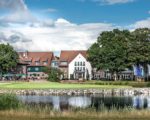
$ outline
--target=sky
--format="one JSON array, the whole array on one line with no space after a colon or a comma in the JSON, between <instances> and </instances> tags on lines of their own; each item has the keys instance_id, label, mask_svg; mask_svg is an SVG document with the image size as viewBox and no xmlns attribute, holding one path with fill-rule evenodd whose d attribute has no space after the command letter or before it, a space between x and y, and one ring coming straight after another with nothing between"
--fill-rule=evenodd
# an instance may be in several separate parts
<instances>
[{"instance_id":1,"label":"sky","mask_svg":"<svg viewBox=\"0 0 150 120\"><path fill-rule=\"evenodd\" d=\"M0 43L9 44L13 46L17 51L53 51L58 52L61 50L87 50L95 41L96 43L97 38L102 31L109 31L115 29L115 28L133 30L137 28L141 28L146 27L150 28L150 0L0 0Z\"/></svg>"}]
</instances>

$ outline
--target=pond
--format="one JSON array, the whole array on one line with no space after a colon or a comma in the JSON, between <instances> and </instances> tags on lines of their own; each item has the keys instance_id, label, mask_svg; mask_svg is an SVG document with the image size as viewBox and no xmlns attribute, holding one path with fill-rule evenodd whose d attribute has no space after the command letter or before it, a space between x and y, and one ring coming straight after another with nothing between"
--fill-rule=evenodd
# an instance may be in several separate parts
<instances>
[{"instance_id":1,"label":"pond","mask_svg":"<svg viewBox=\"0 0 150 120\"><path fill-rule=\"evenodd\" d=\"M36 96L38 95L30 96L21 95L17 97L24 103L30 105L40 105L42 106L47 105L53 108L53 109L60 110L67 110L72 107L73 108L89 108L91 107L97 110L99 110L103 107L110 109L114 107L117 109L126 108L124 107L129 107L139 109L150 109L150 96L124 96L126 97L120 96L119 97L113 96L103 96L99 95L95 96L94 95L90 96Z\"/></svg>"}]
</instances>

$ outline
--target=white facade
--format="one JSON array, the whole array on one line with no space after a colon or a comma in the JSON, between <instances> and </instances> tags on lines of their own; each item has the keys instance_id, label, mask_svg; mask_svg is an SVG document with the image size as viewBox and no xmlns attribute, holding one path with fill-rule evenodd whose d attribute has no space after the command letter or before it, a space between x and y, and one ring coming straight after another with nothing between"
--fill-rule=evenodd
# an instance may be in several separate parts
<instances>
[{"instance_id":1,"label":"white facade","mask_svg":"<svg viewBox=\"0 0 150 120\"><path fill-rule=\"evenodd\" d=\"M86 79L90 79L91 81L92 75L92 68L90 62L87 61L85 57L81 54L80 53L69 63L68 68L68 78L70 79L74 78L75 79L81 79L79 78Z\"/></svg>"}]
</instances>

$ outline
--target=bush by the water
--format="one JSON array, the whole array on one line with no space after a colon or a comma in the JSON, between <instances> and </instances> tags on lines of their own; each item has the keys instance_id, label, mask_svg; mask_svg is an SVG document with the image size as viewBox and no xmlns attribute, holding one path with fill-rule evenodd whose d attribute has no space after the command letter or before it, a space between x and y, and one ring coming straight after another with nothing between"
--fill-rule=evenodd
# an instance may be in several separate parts
<instances>
[{"instance_id":1,"label":"bush by the water","mask_svg":"<svg viewBox=\"0 0 150 120\"><path fill-rule=\"evenodd\" d=\"M12 94L1 94L0 97L0 110L4 110L15 109L19 108L21 105L21 103L18 99L16 95Z\"/></svg>"}]
</instances>

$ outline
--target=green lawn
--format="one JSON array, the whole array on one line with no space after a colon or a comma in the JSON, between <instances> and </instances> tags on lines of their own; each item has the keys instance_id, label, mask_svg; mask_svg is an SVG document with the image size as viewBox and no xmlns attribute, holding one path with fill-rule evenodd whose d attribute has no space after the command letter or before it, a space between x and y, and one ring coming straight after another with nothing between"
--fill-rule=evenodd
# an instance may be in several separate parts
<instances>
[{"instance_id":1,"label":"green lawn","mask_svg":"<svg viewBox=\"0 0 150 120\"><path fill-rule=\"evenodd\" d=\"M118 85L103 85L87 84L74 84L64 83L48 82L9 82L7 83L0 83L0 89L73 89L71 88L76 89L80 89L84 88L82 89L88 88L86 89L91 88L104 88L108 89L115 88L126 88L130 86L120 85L122 86Z\"/></svg>"}]
</instances>

